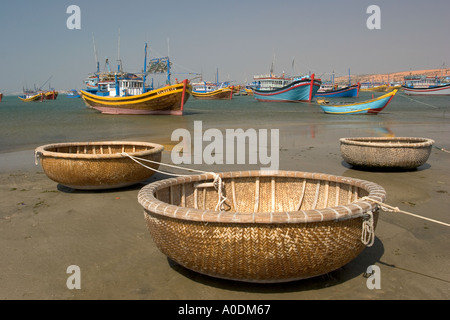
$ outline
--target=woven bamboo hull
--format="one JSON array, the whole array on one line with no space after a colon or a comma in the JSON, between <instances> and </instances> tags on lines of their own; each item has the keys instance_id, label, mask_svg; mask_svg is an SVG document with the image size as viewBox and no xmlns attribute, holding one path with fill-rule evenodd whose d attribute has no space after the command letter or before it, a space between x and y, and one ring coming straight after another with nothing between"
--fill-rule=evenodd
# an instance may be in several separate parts
<instances>
[{"instance_id":1,"label":"woven bamboo hull","mask_svg":"<svg viewBox=\"0 0 450 320\"><path fill-rule=\"evenodd\" d=\"M110 142L98 142L64 143L42 146L36 149L36 154L44 171L49 178L58 183L74 189L91 190L111 189L124 187L136 184L149 178L154 174L153 170L148 169L137 163L121 153L125 152L131 155L157 162L161 161L162 146L157 144L141 142L127 142L114 141ZM148 164L148 166L157 169L158 164Z\"/></svg>"},{"instance_id":2,"label":"woven bamboo hull","mask_svg":"<svg viewBox=\"0 0 450 320\"><path fill-rule=\"evenodd\" d=\"M368 211L373 212L375 226L378 216L376 205L368 201L358 201L361 197L368 196L379 201L385 201L385 190L371 182L322 174L282 171L274 173L252 172L232 172L219 174L225 183L228 211L214 211L218 196L214 188L201 186L203 182L211 180L212 175L205 175L171 179L150 184L139 192L139 201L144 208L147 227L158 248L172 260L191 270L214 277L249 282L269 283L290 281L309 278L328 273L345 265L361 253L365 247L361 240L363 222Z\"/></svg>"},{"instance_id":3,"label":"woven bamboo hull","mask_svg":"<svg viewBox=\"0 0 450 320\"><path fill-rule=\"evenodd\" d=\"M387 137L364 137L362 138L344 138L340 139L340 148L343 159L348 163L356 167L376 168L409 169L414 169L426 163L431 153L432 146L435 141L425 138L401 137L385 138Z\"/></svg>"}]
</instances>

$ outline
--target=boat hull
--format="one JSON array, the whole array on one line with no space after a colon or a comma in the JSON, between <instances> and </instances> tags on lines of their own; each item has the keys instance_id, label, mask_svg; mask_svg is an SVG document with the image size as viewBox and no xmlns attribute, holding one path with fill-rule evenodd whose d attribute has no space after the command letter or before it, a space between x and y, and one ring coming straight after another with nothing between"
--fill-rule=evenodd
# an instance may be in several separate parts
<instances>
[{"instance_id":1,"label":"boat hull","mask_svg":"<svg viewBox=\"0 0 450 320\"><path fill-rule=\"evenodd\" d=\"M233 90L230 88L222 88L209 92L200 92L192 91L192 96L197 99L200 100L227 100L232 99L233 94Z\"/></svg>"},{"instance_id":2,"label":"boat hull","mask_svg":"<svg viewBox=\"0 0 450 320\"><path fill-rule=\"evenodd\" d=\"M44 99L47 100L56 100L57 96L58 96L58 92L56 91L48 91L44 93Z\"/></svg>"},{"instance_id":3,"label":"boat hull","mask_svg":"<svg viewBox=\"0 0 450 320\"><path fill-rule=\"evenodd\" d=\"M303 79L293 82L288 85L278 89L268 91L260 90L254 90L253 96L257 101L268 102L310 102L315 95L319 89L321 85L321 81L317 79L318 80L310 79Z\"/></svg>"},{"instance_id":4,"label":"boat hull","mask_svg":"<svg viewBox=\"0 0 450 320\"><path fill-rule=\"evenodd\" d=\"M357 97L359 96L359 92L360 86L358 85L353 85L348 87L330 91L321 92L317 92L315 96L318 97Z\"/></svg>"},{"instance_id":5,"label":"boat hull","mask_svg":"<svg viewBox=\"0 0 450 320\"><path fill-rule=\"evenodd\" d=\"M396 94L397 90L393 91L380 97L362 102L357 103L343 104L339 104L327 105L326 102L319 102L320 107L324 113L331 114L377 114L383 110L390 102Z\"/></svg>"},{"instance_id":6,"label":"boat hull","mask_svg":"<svg viewBox=\"0 0 450 320\"><path fill-rule=\"evenodd\" d=\"M81 90L81 96L88 106L106 114L142 114L182 115L184 105L187 101L191 93L191 87L186 80L181 83L153 90L140 95L123 97L110 97L100 96Z\"/></svg>"},{"instance_id":7,"label":"boat hull","mask_svg":"<svg viewBox=\"0 0 450 320\"><path fill-rule=\"evenodd\" d=\"M44 94L40 93L29 97L23 96L19 96L18 98L23 101L26 102L42 101L41 102L44 100Z\"/></svg>"},{"instance_id":8,"label":"boat hull","mask_svg":"<svg viewBox=\"0 0 450 320\"><path fill-rule=\"evenodd\" d=\"M403 92L407 95L413 96L414 95L450 95L450 84L428 88L411 88L404 86L403 87Z\"/></svg>"}]
</instances>

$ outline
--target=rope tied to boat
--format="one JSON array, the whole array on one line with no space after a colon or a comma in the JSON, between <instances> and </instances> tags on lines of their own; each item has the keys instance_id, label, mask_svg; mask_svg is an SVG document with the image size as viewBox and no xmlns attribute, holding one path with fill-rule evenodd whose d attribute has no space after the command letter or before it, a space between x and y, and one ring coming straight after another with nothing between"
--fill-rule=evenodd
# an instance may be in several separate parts
<instances>
[{"instance_id":1,"label":"rope tied to boat","mask_svg":"<svg viewBox=\"0 0 450 320\"><path fill-rule=\"evenodd\" d=\"M39 164L39 160L40 156L38 152L36 150L34 154L35 160L35 165L37 166Z\"/></svg>"},{"instance_id":2,"label":"rope tied to boat","mask_svg":"<svg viewBox=\"0 0 450 320\"><path fill-rule=\"evenodd\" d=\"M368 211L364 217L363 219L361 240L363 244L367 246L367 247L371 247L374 244L375 236L374 224L373 213L372 211Z\"/></svg>"},{"instance_id":3,"label":"rope tied to boat","mask_svg":"<svg viewBox=\"0 0 450 320\"><path fill-rule=\"evenodd\" d=\"M379 205L382 210L388 212L396 212L405 214L418 218L432 222L449 227L450 227L450 224L433 219L421 216L416 214L401 210L397 207L395 207L385 204L382 202L373 199L368 197L364 197L360 199L363 200L368 200L373 202Z\"/></svg>"},{"instance_id":4,"label":"rope tied to boat","mask_svg":"<svg viewBox=\"0 0 450 320\"><path fill-rule=\"evenodd\" d=\"M128 157L135 162L148 169L159 173L177 177L182 176L190 176L185 174L172 173L159 170L146 165L139 161L142 161L174 168L189 171L205 174L210 174L214 176L213 185L215 189L218 193L218 202L215 208L215 211L225 211L225 202L227 199L225 196L225 187L224 189L225 184L222 179L218 174L214 172L210 172L189 168L168 164L147 159L136 157L130 155L126 152L122 152L121 154Z\"/></svg>"}]
</instances>

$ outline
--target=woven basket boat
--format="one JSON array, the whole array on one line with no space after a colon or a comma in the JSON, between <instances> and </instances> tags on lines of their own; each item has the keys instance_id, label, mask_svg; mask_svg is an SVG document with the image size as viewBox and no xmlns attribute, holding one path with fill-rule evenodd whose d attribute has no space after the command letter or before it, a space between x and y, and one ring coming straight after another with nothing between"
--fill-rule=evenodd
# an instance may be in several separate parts
<instances>
[{"instance_id":1,"label":"woven basket boat","mask_svg":"<svg viewBox=\"0 0 450 320\"><path fill-rule=\"evenodd\" d=\"M161 155L164 148L159 144L143 142L113 141L106 141L104 142L82 142L50 144L38 147L35 151L36 159L40 159L41 166L48 177L56 182L74 189L83 189L88 190L120 188L136 184L149 178L154 174L154 171L144 167L123 154L123 152L133 156L157 162L161 162ZM149 164L148 166L156 169L160 166L156 164Z\"/></svg>"},{"instance_id":2,"label":"woven basket boat","mask_svg":"<svg viewBox=\"0 0 450 320\"><path fill-rule=\"evenodd\" d=\"M426 163L430 155L434 141L427 138L403 137L361 137L357 138L340 138L340 148L342 156L347 163L357 167L380 168L405 169L414 169Z\"/></svg>"},{"instance_id":3,"label":"woven basket boat","mask_svg":"<svg viewBox=\"0 0 450 320\"><path fill-rule=\"evenodd\" d=\"M290 171L249 171L218 173L224 183L227 210L215 211L218 200L218 193L212 184L213 174L206 174L167 179L149 184L140 190L138 200L143 207L148 230L157 246L164 254L177 263L196 272L219 278L262 283L283 282L309 278L328 273L345 265L361 253L365 247L362 241L362 224L371 215L374 232L378 215L378 206L371 201L360 199L365 196L381 202L385 200L386 193L382 187L367 181L325 174Z\"/></svg>"}]
</instances>

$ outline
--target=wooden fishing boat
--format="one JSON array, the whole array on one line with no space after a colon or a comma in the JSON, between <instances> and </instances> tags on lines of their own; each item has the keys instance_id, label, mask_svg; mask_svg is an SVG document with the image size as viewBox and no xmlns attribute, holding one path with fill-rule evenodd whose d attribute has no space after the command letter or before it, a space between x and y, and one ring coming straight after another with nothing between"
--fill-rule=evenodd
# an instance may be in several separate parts
<instances>
[{"instance_id":1,"label":"wooden fishing boat","mask_svg":"<svg viewBox=\"0 0 450 320\"><path fill-rule=\"evenodd\" d=\"M138 95L124 96L104 96L87 92L88 91L80 90L81 96L87 105L105 114L155 114L178 115L182 115L184 106L188 99L191 93L191 86L186 79L183 82L153 90Z\"/></svg>"},{"instance_id":2,"label":"wooden fishing boat","mask_svg":"<svg viewBox=\"0 0 450 320\"><path fill-rule=\"evenodd\" d=\"M340 148L343 159L349 164L356 167L395 169L413 169L425 164L429 157L434 143L432 139L425 138L405 137L357 137L355 138L340 138Z\"/></svg>"},{"instance_id":3,"label":"wooden fishing boat","mask_svg":"<svg viewBox=\"0 0 450 320\"><path fill-rule=\"evenodd\" d=\"M358 83L359 84L348 86L343 88L328 90L321 91L319 90L315 95L315 97L357 97L359 96L360 84Z\"/></svg>"},{"instance_id":4,"label":"wooden fishing boat","mask_svg":"<svg viewBox=\"0 0 450 320\"><path fill-rule=\"evenodd\" d=\"M371 244L362 226L372 221L372 241L378 216L377 204L360 198L367 197L383 203L386 196L385 190L380 186L368 181L325 174L289 171L262 171L212 173L167 179L149 184L140 190L138 200L143 208L148 229L158 248L173 261L191 270L214 277L243 281L265 283L290 281L308 278L328 273L345 265L361 253L366 246ZM218 190L223 192L227 198L220 209L218 201Z\"/></svg>"},{"instance_id":5,"label":"wooden fishing boat","mask_svg":"<svg viewBox=\"0 0 450 320\"><path fill-rule=\"evenodd\" d=\"M232 87L227 87L223 88L219 88L215 90L205 92L201 92L193 90L191 93L194 98L201 100L228 100L232 99L233 95L233 91Z\"/></svg>"},{"instance_id":6,"label":"wooden fishing boat","mask_svg":"<svg viewBox=\"0 0 450 320\"><path fill-rule=\"evenodd\" d=\"M171 84L170 75L170 62L168 57L152 59L149 64L149 71L147 72L147 44L145 44L145 48L144 71L142 76L132 73L124 72L119 64L117 72L109 72L106 74L97 73L96 87L85 90L80 90L80 94L87 106L106 114L149 114L182 115L184 106L191 94L192 87L187 78L180 83ZM162 73L166 71L167 75L166 86L155 89L145 85L147 73ZM90 76L89 80L94 80Z\"/></svg>"},{"instance_id":7,"label":"wooden fishing boat","mask_svg":"<svg viewBox=\"0 0 450 320\"><path fill-rule=\"evenodd\" d=\"M62 185L75 189L91 190L119 188L136 184L149 178L154 174L154 171L134 162L128 155L139 157L151 161L160 162L163 146L155 143L119 141L105 141L103 142L79 142L50 144L38 147L35 151L36 165L39 161L43 170L50 179ZM159 165L152 163L147 166L157 169Z\"/></svg>"},{"instance_id":8,"label":"wooden fishing boat","mask_svg":"<svg viewBox=\"0 0 450 320\"><path fill-rule=\"evenodd\" d=\"M3 97L3 93L0 92L0 102L1 102Z\"/></svg>"},{"instance_id":9,"label":"wooden fishing boat","mask_svg":"<svg viewBox=\"0 0 450 320\"><path fill-rule=\"evenodd\" d=\"M395 90L384 95L374 99L368 100L361 102L351 102L353 103L343 102L331 103L327 100L323 99L317 99L317 102L324 113L331 114L338 114L342 115L349 114L377 114L383 110L390 102L396 94L398 90Z\"/></svg>"},{"instance_id":10,"label":"wooden fishing boat","mask_svg":"<svg viewBox=\"0 0 450 320\"><path fill-rule=\"evenodd\" d=\"M42 94L44 94L44 99L47 100L56 100L56 99L58 96L58 91L52 90L48 90L50 91L46 91Z\"/></svg>"},{"instance_id":11,"label":"wooden fishing boat","mask_svg":"<svg viewBox=\"0 0 450 320\"><path fill-rule=\"evenodd\" d=\"M450 83L445 84L441 85L426 87L427 88L421 87L414 87L402 86L403 90L403 91L406 95L413 96L417 96L424 95L422 96L439 95L450 95Z\"/></svg>"},{"instance_id":12,"label":"wooden fishing boat","mask_svg":"<svg viewBox=\"0 0 450 320\"><path fill-rule=\"evenodd\" d=\"M33 93L25 94L21 96L17 97L21 100L25 102L33 102L38 101L42 102L44 99L44 94L41 92L37 93Z\"/></svg>"},{"instance_id":13,"label":"wooden fishing boat","mask_svg":"<svg viewBox=\"0 0 450 320\"><path fill-rule=\"evenodd\" d=\"M259 84L253 91L253 95L257 101L268 102L311 102L311 101L321 86L321 79L314 79L314 74L310 76L292 79L275 77L255 78L255 82ZM281 82L283 86L278 86L276 85Z\"/></svg>"}]
</instances>

